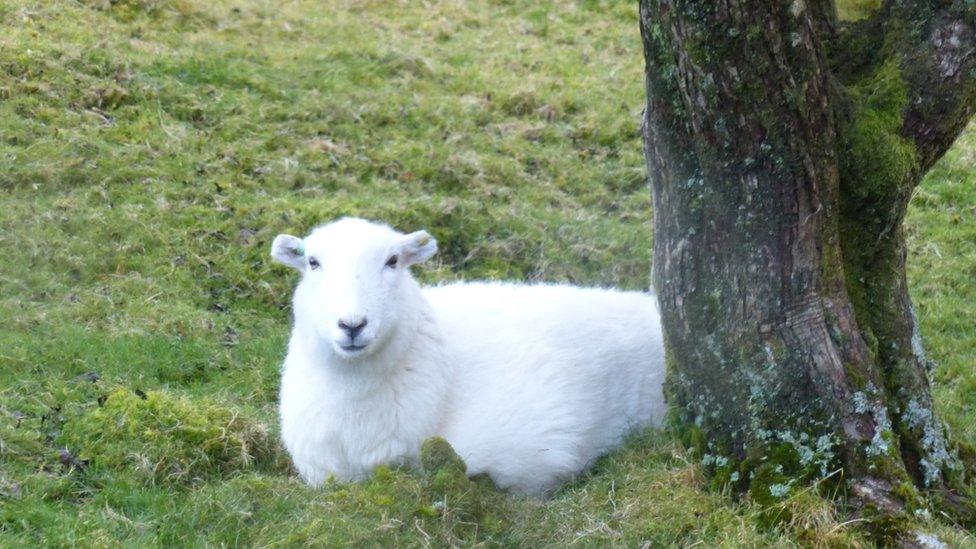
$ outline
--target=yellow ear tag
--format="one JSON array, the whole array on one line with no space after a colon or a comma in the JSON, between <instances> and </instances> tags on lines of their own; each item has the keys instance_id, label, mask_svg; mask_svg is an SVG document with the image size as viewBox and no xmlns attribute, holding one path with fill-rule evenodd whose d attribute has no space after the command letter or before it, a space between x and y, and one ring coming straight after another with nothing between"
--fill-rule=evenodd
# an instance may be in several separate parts
<instances>
[{"instance_id":1,"label":"yellow ear tag","mask_svg":"<svg viewBox=\"0 0 976 549\"><path fill-rule=\"evenodd\" d=\"M429 243L430 239L428 236L423 236L416 242L420 246L425 246Z\"/></svg>"}]
</instances>

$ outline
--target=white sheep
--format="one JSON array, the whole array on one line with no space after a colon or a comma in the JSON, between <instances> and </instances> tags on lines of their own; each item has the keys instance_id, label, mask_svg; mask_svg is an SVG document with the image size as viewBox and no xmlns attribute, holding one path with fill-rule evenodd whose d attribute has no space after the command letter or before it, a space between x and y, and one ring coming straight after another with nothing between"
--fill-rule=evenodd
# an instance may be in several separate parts
<instances>
[{"instance_id":1,"label":"white sheep","mask_svg":"<svg viewBox=\"0 0 976 549\"><path fill-rule=\"evenodd\" d=\"M534 495L545 495L621 443L627 432L649 425L660 426L666 408L663 397L664 353L656 302L651 294L555 285L527 285L500 283L459 283L421 289L408 268L435 255L437 242L424 230L405 235L386 226L349 217L315 229L306 239L281 234L273 241L272 258L303 273L294 295L294 324L281 379L280 412L283 441L301 477L314 486L333 474L338 480L358 480L379 464L414 464L423 440L436 435L446 439L467 464L469 476L486 472L499 487Z\"/></svg>"}]
</instances>

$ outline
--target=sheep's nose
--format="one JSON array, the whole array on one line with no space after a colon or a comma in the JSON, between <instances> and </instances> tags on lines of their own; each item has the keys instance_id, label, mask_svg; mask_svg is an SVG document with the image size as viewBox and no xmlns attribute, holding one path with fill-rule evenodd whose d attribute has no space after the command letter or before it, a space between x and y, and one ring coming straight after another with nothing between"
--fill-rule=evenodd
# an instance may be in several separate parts
<instances>
[{"instance_id":1,"label":"sheep's nose","mask_svg":"<svg viewBox=\"0 0 976 549\"><path fill-rule=\"evenodd\" d=\"M367 321L365 317L353 320L338 320L338 327L348 335L350 339L354 339L363 329L367 325Z\"/></svg>"}]
</instances>

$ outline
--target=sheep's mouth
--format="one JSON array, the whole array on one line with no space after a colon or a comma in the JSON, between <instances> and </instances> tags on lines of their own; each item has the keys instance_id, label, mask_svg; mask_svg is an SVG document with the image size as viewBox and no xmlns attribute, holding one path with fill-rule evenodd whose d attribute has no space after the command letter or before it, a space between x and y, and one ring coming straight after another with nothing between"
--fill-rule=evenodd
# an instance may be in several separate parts
<instances>
[{"instance_id":1,"label":"sheep's mouth","mask_svg":"<svg viewBox=\"0 0 976 549\"><path fill-rule=\"evenodd\" d=\"M357 352L365 349L367 345L359 345L351 344L349 345L342 345L338 346L344 351L349 352Z\"/></svg>"}]
</instances>

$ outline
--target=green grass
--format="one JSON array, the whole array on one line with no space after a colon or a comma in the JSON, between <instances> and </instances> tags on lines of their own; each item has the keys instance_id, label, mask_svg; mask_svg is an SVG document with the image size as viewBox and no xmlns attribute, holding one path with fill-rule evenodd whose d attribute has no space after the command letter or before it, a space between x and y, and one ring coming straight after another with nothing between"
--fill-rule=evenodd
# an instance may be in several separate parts
<instances>
[{"instance_id":1,"label":"green grass","mask_svg":"<svg viewBox=\"0 0 976 549\"><path fill-rule=\"evenodd\" d=\"M0 5L0 525L0 545L273 545L354 542L411 545L478 542L527 545L668 544L719 546L868 545L866 536L827 500L809 490L781 503L787 521L769 530L757 505L708 491L697 464L663 434L641 436L546 503L513 498L451 474L450 465L423 472L382 470L371 482L309 489L296 480L277 441L275 418L277 375L288 329L291 275L267 260L270 241L279 232L303 233L316 223L349 214L387 220L403 230L427 228L443 247L433 266L418 273L426 282L468 277L546 280L645 288L649 276L650 216L638 124L643 99L642 66L635 6L630 2L433 2L178 0L8 0ZM931 357L938 405L957 434L976 441L976 135L973 129L927 179L914 200L908 223L912 244L911 279ZM976 544L971 535L922 518L919 526L957 545Z\"/></svg>"},{"instance_id":2,"label":"green grass","mask_svg":"<svg viewBox=\"0 0 976 549\"><path fill-rule=\"evenodd\" d=\"M881 0L842 0L837 2L838 16L842 21L855 21L867 18L873 13L880 9L882 4Z\"/></svg>"}]
</instances>

